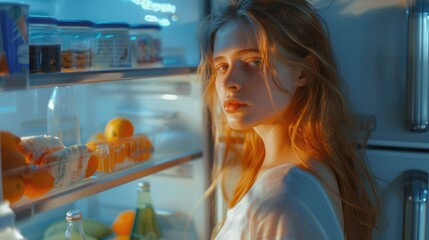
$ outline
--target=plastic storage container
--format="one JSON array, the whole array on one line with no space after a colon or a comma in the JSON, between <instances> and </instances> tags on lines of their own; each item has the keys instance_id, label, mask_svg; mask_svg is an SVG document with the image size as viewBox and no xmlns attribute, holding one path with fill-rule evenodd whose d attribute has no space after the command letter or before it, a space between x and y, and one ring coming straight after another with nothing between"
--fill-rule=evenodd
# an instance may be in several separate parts
<instances>
[{"instance_id":1,"label":"plastic storage container","mask_svg":"<svg viewBox=\"0 0 429 240\"><path fill-rule=\"evenodd\" d=\"M130 47L129 42L129 36L128 32L129 24L125 23L118 23L109 22L105 23L96 23L94 26L94 30L96 34L94 42L94 68L99 69L105 69L118 68L131 67Z\"/></svg>"},{"instance_id":2,"label":"plastic storage container","mask_svg":"<svg viewBox=\"0 0 429 240\"><path fill-rule=\"evenodd\" d=\"M94 33L93 28L94 24L92 21L82 20L58 20L58 27L60 32L61 42L61 57L62 71L66 71L87 70L92 68L93 64L93 49Z\"/></svg>"},{"instance_id":3,"label":"plastic storage container","mask_svg":"<svg viewBox=\"0 0 429 240\"><path fill-rule=\"evenodd\" d=\"M3 183L3 198L8 199L10 203L17 207L24 206L34 199L41 197L46 197L59 191L69 190L74 187L87 183L112 172L128 168L146 161L150 161L154 151L154 147L153 142L150 137L144 134L135 134L132 136L116 140L106 141L102 140L89 142L85 144L77 144L70 146L65 145L57 137L46 135L22 136L19 145L20 152L9 151L8 159L12 159L17 162L22 160L22 164L16 164L2 171Z\"/></svg>"},{"instance_id":4,"label":"plastic storage container","mask_svg":"<svg viewBox=\"0 0 429 240\"><path fill-rule=\"evenodd\" d=\"M149 24L138 24L132 25L130 27L131 54L132 64L133 67L143 67L157 65L161 65L162 61L161 52L161 40L160 36L161 26L157 25Z\"/></svg>"},{"instance_id":5,"label":"plastic storage container","mask_svg":"<svg viewBox=\"0 0 429 240\"><path fill-rule=\"evenodd\" d=\"M38 73L61 72L61 42L58 29L57 28L58 20L52 17L30 16L29 19L29 61L30 73Z\"/></svg>"}]
</instances>

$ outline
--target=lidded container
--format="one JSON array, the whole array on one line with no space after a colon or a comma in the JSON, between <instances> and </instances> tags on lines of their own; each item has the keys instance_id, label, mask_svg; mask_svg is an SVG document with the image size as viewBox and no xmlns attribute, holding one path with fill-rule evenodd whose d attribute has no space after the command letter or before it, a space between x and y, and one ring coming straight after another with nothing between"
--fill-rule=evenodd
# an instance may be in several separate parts
<instances>
[{"instance_id":1,"label":"lidded container","mask_svg":"<svg viewBox=\"0 0 429 240\"><path fill-rule=\"evenodd\" d=\"M161 26L154 24L136 24L130 26L131 55L132 63L132 67L142 67L154 64L162 64L161 49L161 38L160 34L161 30Z\"/></svg>"},{"instance_id":2,"label":"lidded container","mask_svg":"<svg viewBox=\"0 0 429 240\"><path fill-rule=\"evenodd\" d=\"M129 24L125 23L113 22L105 22L103 23L96 23L94 26L95 35L94 46L94 68L99 69L105 69L118 68L131 67L131 62L129 42L129 36L128 32Z\"/></svg>"},{"instance_id":3,"label":"lidded container","mask_svg":"<svg viewBox=\"0 0 429 240\"><path fill-rule=\"evenodd\" d=\"M93 28L94 24L92 21L84 20L59 20L58 25L61 41L61 58L62 70L66 71L87 70L92 68L93 64L93 49L94 33Z\"/></svg>"},{"instance_id":4,"label":"lidded container","mask_svg":"<svg viewBox=\"0 0 429 240\"><path fill-rule=\"evenodd\" d=\"M30 73L38 73L61 72L61 42L59 32L57 28L58 20L52 17L38 16L29 16L29 60Z\"/></svg>"}]
</instances>

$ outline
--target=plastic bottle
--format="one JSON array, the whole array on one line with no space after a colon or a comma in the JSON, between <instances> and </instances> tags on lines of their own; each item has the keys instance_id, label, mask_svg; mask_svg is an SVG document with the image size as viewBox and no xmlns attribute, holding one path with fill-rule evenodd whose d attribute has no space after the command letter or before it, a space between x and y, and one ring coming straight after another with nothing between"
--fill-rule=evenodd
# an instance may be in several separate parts
<instances>
[{"instance_id":1,"label":"plastic bottle","mask_svg":"<svg viewBox=\"0 0 429 240\"><path fill-rule=\"evenodd\" d=\"M161 229L157 220L155 212L153 206L149 182L138 182L138 189L137 204L136 213L130 238L132 240L158 240L162 239L162 234Z\"/></svg>"},{"instance_id":2,"label":"plastic bottle","mask_svg":"<svg viewBox=\"0 0 429 240\"><path fill-rule=\"evenodd\" d=\"M65 234L65 240L85 240L85 235L83 227L82 218L82 214L80 210L71 210L66 213L67 227Z\"/></svg>"},{"instance_id":3,"label":"plastic bottle","mask_svg":"<svg viewBox=\"0 0 429 240\"><path fill-rule=\"evenodd\" d=\"M70 146L76 144L80 144L80 120L78 108L74 94L72 89L69 85L64 87L55 87L52 93L48 104L47 115L47 129L48 135L55 136L61 140L65 146Z\"/></svg>"},{"instance_id":4,"label":"plastic bottle","mask_svg":"<svg viewBox=\"0 0 429 240\"><path fill-rule=\"evenodd\" d=\"M0 204L0 239L15 240L27 240L15 226L15 222L14 219L15 217L13 212L9 206L9 202L5 201Z\"/></svg>"}]
</instances>

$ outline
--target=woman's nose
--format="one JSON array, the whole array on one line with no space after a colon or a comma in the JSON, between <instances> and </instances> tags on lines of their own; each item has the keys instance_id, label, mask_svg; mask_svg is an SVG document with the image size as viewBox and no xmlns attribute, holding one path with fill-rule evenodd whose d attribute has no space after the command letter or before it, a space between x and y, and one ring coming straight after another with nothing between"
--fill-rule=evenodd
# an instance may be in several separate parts
<instances>
[{"instance_id":1,"label":"woman's nose","mask_svg":"<svg viewBox=\"0 0 429 240\"><path fill-rule=\"evenodd\" d=\"M240 70L236 68L232 67L226 77L224 82L224 86L226 89L227 90L236 91L241 89L242 87Z\"/></svg>"}]
</instances>

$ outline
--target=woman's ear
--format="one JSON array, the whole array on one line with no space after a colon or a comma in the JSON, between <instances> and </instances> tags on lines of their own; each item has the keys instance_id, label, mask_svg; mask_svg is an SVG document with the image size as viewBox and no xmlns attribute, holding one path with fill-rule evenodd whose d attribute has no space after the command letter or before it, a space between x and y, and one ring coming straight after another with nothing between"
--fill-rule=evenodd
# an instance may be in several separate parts
<instances>
[{"instance_id":1,"label":"woman's ear","mask_svg":"<svg viewBox=\"0 0 429 240\"><path fill-rule=\"evenodd\" d=\"M316 59L313 54L309 53L304 59L304 64L310 68L304 69L306 68L301 68L300 71L301 71L298 79L295 84L296 88L297 88L308 85L309 78L310 78L314 77L314 73L318 72L317 71L317 63ZM311 71L308 70L311 69Z\"/></svg>"}]
</instances>

